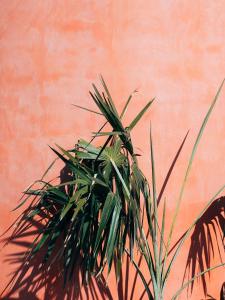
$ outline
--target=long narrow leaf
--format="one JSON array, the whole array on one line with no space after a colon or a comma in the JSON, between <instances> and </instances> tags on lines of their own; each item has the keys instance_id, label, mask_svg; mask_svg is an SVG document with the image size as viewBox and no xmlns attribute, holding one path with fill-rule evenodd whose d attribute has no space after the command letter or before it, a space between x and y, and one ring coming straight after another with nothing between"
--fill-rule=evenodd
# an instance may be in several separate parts
<instances>
[{"instance_id":1,"label":"long narrow leaf","mask_svg":"<svg viewBox=\"0 0 225 300\"><path fill-rule=\"evenodd\" d=\"M110 272L111 268L112 261L114 254L116 237L118 229L119 217L120 219L121 206L119 202L115 196L114 200L116 203L114 209L110 226L110 230L109 232L107 246L106 250L108 262L108 268L109 266L108 272Z\"/></svg>"},{"instance_id":2,"label":"long narrow leaf","mask_svg":"<svg viewBox=\"0 0 225 300\"><path fill-rule=\"evenodd\" d=\"M142 109L132 122L131 122L129 126L129 130L132 130L136 125L142 117L144 114L148 109L151 105L155 99L154 97L152 100L148 102L146 106Z\"/></svg>"},{"instance_id":3,"label":"long narrow leaf","mask_svg":"<svg viewBox=\"0 0 225 300\"><path fill-rule=\"evenodd\" d=\"M158 254L159 256L158 249L158 208L157 204L156 185L155 165L153 146L153 143L151 129L150 127L150 150L151 162L152 176L152 180L153 200L153 223L154 223L152 240L153 242L154 257L155 261L156 276L158 288L160 288L160 272L159 259Z\"/></svg>"},{"instance_id":4,"label":"long narrow leaf","mask_svg":"<svg viewBox=\"0 0 225 300\"><path fill-rule=\"evenodd\" d=\"M138 91L135 90L128 98L128 100L127 100L123 109L120 116L120 119L122 119L126 112L129 104L131 100L134 93Z\"/></svg>"},{"instance_id":5,"label":"long narrow leaf","mask_svg":"<svg viewBox=\"0 0 225 300\"><path fill-rule=\"evenodd\" d=\"M79 105L73 104L72 105L76 107L84 110L90 112L100 115L104 115L103 114L90 109L84 107Z\"/></svg>"},{"instance_id":6,"label":"long narrow leaf","mask_svg":"<svg viewBox=\"0 0 225 300\"><path fill-rule=\"evenodd\" d=\"M172 237L173 232L180 206L182 198L186 184L192 165L198 146L205 128L209 118L216 103L223 86L225 80L223 80L214 99L213 100L207 113L204 119L198 134L192 150L190 158L188 164L183 181L181 187L176 206L174 215L172 219L172 223L170 229L168 241L167 245L167 249L169 249ZM166 258L167 258L168 252L167 250L165 257Z\"/></svg>"},{"instance_id":7,"label":"long narrow leaf","mask_svg":"<svg viewBox=\"0 0 225 300\"><path fill-rule=\"evenodd\" d=\"M195 219L186 232L183 236L178 245L168 267L164 277L164 281L163 285L165 286L165 284L168 278L169 274L177 256L179 253L183 244L190 234L192 230L195 225L199 220L208 208L212 203L220 194L225 188L225 185L223 185L217 192L209 201L205 207Z\"/></svg>"},{"instance_id":8,"label":"long narrow leaf","mask_svg":"<svg viewBox=\"0 0 225 300\"><path fill-rule=\"evenodd\" d=\"M163 253L163 249L165 245L164 239L165 225L165 219L166 215L165 217L166 209L166 201L164 201L163 210L162 221L161 230L160 243L159 258L160 272L161 280L161 284L162 286L163 273L162 275L163 269L163 259L162 261Z\"/></svg>"},{"instance_id":9,"label":"long narrow leaf","mask_svg":"<svg viewBox=\"0 0 225 300\"><path fill-rule=\"evenodd\" d=\"M145 279L145 277L141 270L138 266L134 260L132 260L132 263L137 271L142 281L149 298L149 300L154 300L154 298L150 289L149 288L148 284ZM131 258L129 251L126 248L125 251L130 258Z\"/></svg>"},{"instance_id":10,"label":"long narrow leaf","mask_svg":"<svg viewBox=\"0 0 225 300\"><path fill-rule=\"evenodd\" d=\"M101 236L106 227L107 224L112 212L114 208L116 203L114 197L113 193L110 192L107 197L103 208L102 213L101 219L97 233L95 241L94 252L93 256L94 255L96 258L98 247L100 243Z\"/></svg>"},{"instance_id":11,"label":"long narrow leaf","mask_svg":"<svg viewBox=\"0 0 225 300\"><path fill-rule=\"evenodd\" d=\"M220 267L225 266L225 263L220 263L222 264L219 264L215 266L208 268L205 270L199 273L193 277L185 283L182 286L175 294L172 298L172 300L176 300L180 293L192 282L198 278L211 271Z\"/></svg>"},{"instance_id":12,"label":"long narrow leaf","mask_svg":"<svg viewBox=\"0 0 225 300\"><path fill-rule=\"evenodd\" d=\"M172 172L175 165L179 156L184 145L186 140L189 133L189 131L188 131L183 140L175 156L169 169L164 181L157 200L157 202L158 206L163 195L164 191L166 187Z\"/></svg>"}]
</instances>

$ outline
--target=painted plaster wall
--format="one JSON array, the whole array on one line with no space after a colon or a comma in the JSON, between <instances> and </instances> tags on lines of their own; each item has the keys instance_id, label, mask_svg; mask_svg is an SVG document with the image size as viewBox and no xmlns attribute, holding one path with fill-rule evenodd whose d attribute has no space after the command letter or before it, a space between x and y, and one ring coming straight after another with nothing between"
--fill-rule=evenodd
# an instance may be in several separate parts
<instances>
[{"instance_id":1,"label":"painted plaster wall","mask_svg":"<svg viewBox=\"0 0 225 300\"><path fill-rule=\"evenodd\" d=\"M91 131L96 131L101 123L101 119L73 108L71 102L95 108L88 94L92 82L98 82L98 73L103 74L120 109L131 91L137 88L139 91L130 110L130 119L152 96L157 99L153 107L134 131L133 137L142 154L140 161L146 173L150 174L150 166L146 164L149 154L149 120L152 122L155 145L158 183L158 189L163 182L163 178L179 145L187 130L191 128L188 140L171 183L168 188L167 208L169 216L175 206L175 198L194 138L213 97L225 74L225 6L224 1L194 1L154 0L126 1L92 1L26 0L22 1L8 0L0 0L0 129L0 184L1 188L0 209L0 234L8 227L18 214L10 212L17 204L21 191L41 175L54 157L47 145L57 143L69 149L79 137L89 139ZM224 183L225 125L225 92L223 91L200 145L183 201L175 238L180 236L197 213L218 188ZM168 285L166 300L181 283L189 246L187 243ZM7 254L19 251L17 246L9 246L1 251L0 289L3 289L10 279L10 274L16 266L5 261ZM209 294L219 300L219 291L225 278L223 268L212 274L208 287ZM39 299L63 299L62 293L54 298L54 292L45 296L42 288L35 297ZM110 275L109 286L114 299L119 298L114 279ZM202 287L196 283L192 299L203 299ZM138 281L135 294L133 299L139 299L143 291L142 284ZM129 267L128 298L129 300L134 271ZM21 292L18 299L36 299L27 296ZM82 299L88 299L87 293L82 289ZM89 299L96 298L89 291ZM214 262L219 262L217 253ZM180 299L186 299L185 292Z\"/></svg>"}]
</instances>

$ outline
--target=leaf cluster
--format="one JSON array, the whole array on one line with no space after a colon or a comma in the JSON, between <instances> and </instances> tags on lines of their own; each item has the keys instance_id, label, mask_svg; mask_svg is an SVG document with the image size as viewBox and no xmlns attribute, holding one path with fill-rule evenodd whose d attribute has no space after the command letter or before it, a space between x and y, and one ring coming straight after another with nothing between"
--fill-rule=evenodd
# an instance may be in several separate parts
<instances>
[{"instance_id":1,"label":"leaf cluster","mask_svg":"<svg viewBox=\"0 0 225 300\"><path fill-rule=\"evenodd\" d=\"M124 252L128 255L143 283L149 299L162 300L167 282L177 257L184 243L209 207L224 189L224 185L218 190L188 228L185 233L171 250L171 244L180 207L186 185L199 144L209 118L216 103L224 82L223 81L203 121L193 146L177 199L174 213L170 219L169 234L165 236L166 220L166 201L164 201L161 218L159 218L159 205L162 199L165 199L164 192L185 142L188 134L184 138L167 173L161 189L157 191L156 171L153 140L151 130L149 138L150 144L151 186L138 165L137 157L130 133L151 105L154 99L148 102L128 126L123 126L123 119L132 98L130 94L121 113L118 112L103 78L101 78L103 93L93 84L93 90L90 95L98 108L98 112L79 106L78 107L102 116L105 122L98 132L95 132L93 138L90 142L80 139L73 149L66 150L59 146L52 148L58 159L64 163L67 171L67 180L63 180L58 184L44 181L44 177L54 164L51 164L39 183L39 188L29 187L24 194L24 198L19 206L23 205L30 198L32 203L24 212L18 222L18 227L25 226L29 223L31 219L42 224L34 240L33 245L28 254L28 260L39 252L44 250L43 262L50 264L63 261L62 267L65 283L72 278L77 264L81 264L85 281L88 282L91 275L97 276L102 273L106 266L109 274L114 261L117 280L120 274ZM197 278L224 264L224 263L211 267L207 263L207 268L183 283L172 299L177 299L181 292ZM135 245L146 262L149 273L150 281L146 277L139 264L135 261L133 253ZM96 147L93 141L99 136L107 138L101 147ZM147 221L147 233L142 224L145 217ZM110 127L110 131L103 131L106 125Z\"/></svg>"},{"instance_id":2,"label":"leaf cluster","mask_svg":"<svg viewBox=\"0 0 225 300\"><path fill-rule=\"evenodd\" d=\"M65 283L72 278L76 264L81 264L85 281L88 282L91 275L98 275L107 267L109 273L114 259L116 263L116 274L119 276L126 245L129 245L129 249L132 256L135 243L139 242L138 223L141 214L140 201L141 197L149 197L149 187L145 177L139 168L130 133L153 101L149 102L126 128L122 123L122 119L126 111L132 95L128 99L121 114L119 115L103 78L101 78L103 90L102 94L93 84L93 92L89 93L99 109L98 113L104 117L105 122L101 129L95 134L91 142L80 139L73 149L66 150L57 145L52 150L65 165L67 181L63 180L58 184L44 181L44 177L26 190L24 194L24 198L17 208L21 206L29 199L32 203L25 211L18 222L18 226L25 225L32 220L43 223L33 242L33 246L28 255L28 260L36 255L39 251L44 251L43 263L50 262L49 270L52 264L63 261L63 268ZM106 140L101 147L96 147L92 141L99 136L106 136ZM111 128L110 132L102 131L107 123ZM45 175L55 164L51 164ZM91 110L79 106L79 107L95 113ZM39 183L38 188L34 188Z\"/></svg>"}]
</instances>

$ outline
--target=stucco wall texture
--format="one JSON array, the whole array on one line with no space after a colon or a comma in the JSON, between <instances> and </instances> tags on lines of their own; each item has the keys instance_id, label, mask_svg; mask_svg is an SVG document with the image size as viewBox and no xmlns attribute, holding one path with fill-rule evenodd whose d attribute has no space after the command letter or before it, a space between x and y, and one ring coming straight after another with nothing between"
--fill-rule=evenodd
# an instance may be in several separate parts
<instances>
[{"instance_id":1,"label":"stucco wall texture","mask_svg":"<svg viewBox=\"0 0 225 300\"><path fill-rule=\"evenodd\" d=\"M70 104L75 103L91 108L95 108L88 94L92 82L99 83L97 75L102 74L109 86L118 108L121 109L129 94L135 89L139 91L135 96L128 115L127 120L131 119L149 99L156 97L155 103L134 131L132 136L141 155L140 163L148 177L150 177L149 148L149 124L151 119L154 139L157 174L157 186L159 190L172 160L187 130L190 129L189 136L170 183L166 190L167 200L167 226L169 226L179 187L195 137L205 114L225 74L225 1L195 0L186 1L164 0L160 1L146 0L113 1L31 0L0 0L0 7L0 129L0 207L0 233L4 232L20 212L10 212L17 204L22 191L43 173L55 156L47 146L57 143L68 149L81 137L87 139L91 138L91 132L96 131L102 123L101 118L76 109ZM182 203L174 241L182 234L193 219L224 182L225 128L225 91L223 91L211 117L198 150ZM21 280L21 289L6 299L63 299L65 294L60 288L60 282L49 279L49 283L43 287L40 282L33 283ZM132 298L131 296L135 271L130 264L128 272L130 277L126 279L126 260L125 258L123 280L118 289L113 274L108 277L109 288L113 299L140 299L144 289L139 278ZM18 265L15 260L9 259L8 255L25 250L17 245L11 245L1 250L0 291L6 286ZM190 244L186 243L173 271L165 293L165 299L169 299L181 284ZM225 280L224 267L213 272L207 284L209 295L218 300L221 286ZM92 290L82 288L78 299L110 299L109 295L104 296L95 281ZM204 299L201 282L196 282L192 296L182 293L180 299ZM215 246L215 257L211 259L211 266L221 261ZM74 282L77 290L79 282Z\"/></svg>"}]
</instances>

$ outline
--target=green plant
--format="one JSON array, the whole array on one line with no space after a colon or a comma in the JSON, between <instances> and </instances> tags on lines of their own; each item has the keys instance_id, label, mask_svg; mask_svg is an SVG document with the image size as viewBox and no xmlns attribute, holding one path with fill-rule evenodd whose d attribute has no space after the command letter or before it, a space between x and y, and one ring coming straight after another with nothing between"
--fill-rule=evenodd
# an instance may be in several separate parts
<instances>
[{"instance_id":1,"label":"green plant","mask_svg":"<svg viewBox=\"0 0 225 300\"><path fill-rule=\"evenodd\" d=\"M162 300L168 278L173 268L175 260L179 254L183 244L189 236L195 226L209 207L217 197L224 189L225 185L222 186L209 201L205 207L194 220L181 238L172 249L170 248L173 233L175 229L175 225L186 184L198 146L208 120L217 100L224 83L223 81L203 121L195 142L188 162L186 171L181 185L180 190L176 204L176 208L172 220L167 241L165 241L165 227L166 205L166 201L164 201L162 218L160 220L158 216L159 204L164 195L165 186L167 185L169 178L184 144L187 136L186 135L177 153L169 171L167 174L162 188L157 197L156 186L156 177L154 157L153 143L151 131L150 132L150 157L152 173L152 192L149 196L145 198L145 207L148 223L148 232L141 231L140 235L142 242L138 244L141 246L141 251L144 258L150 274L150 282L147 281L141 269L136 262L131 259L136 269L142 280L148 295L149 299ZM184 282L179 290L175 292L172 300L176 299L184 289L196 279L216 268L223 266L225 263L222 263L213 267L209 267L197 274L186 282ZM130 256L129 250L126 249L127 254ZM151 281L152 288L148 288ZM170 256L168 254L172 252Z\"/></svg>"},{"instance_id":2,"label":"green plant","mask_svg":"<svg viewBox=\"0 0 225 300\"><path fill-rule=\"evenodd\" d=\"M97 112L78 106L88 111L102 115L105 119L104 125L95 133L90 143L80 139L73 149L66 150L59 146L55 149L51 148L57 156L66 166L68 180L55 184L44 180L45 176L53 166L53 162L40 180L36 181L24 192L24 197L16 209L20 207L29 199L31 203L21 216L17 222L17 233L27 226L31 219L42 224L27 255L27 261L44 250L43 263L49 263L49 270L52 264L63 261L64 283L72 278L76 264L81 264L85 275L84 277L87 283L91 275L97 276L102 273L107 264L109 273L114 260L116 264L116 275L119 279L124 252L128 255L144 285L149 299L162 300L167 281L177 256L183 244L190 234L193 228L208 207L223 190L225 185L215 194L175 246L170 254L172 237L182 198L195 154L206 124L221 91L224 81L215 97L203 122L193 148L178 198L167 241L165 241L165 226L166 206L164 200L162 219L159 218L159 204L164 195L166 185L187 137L186 135L177 153L161 189L157 195L153 142L152 135L150 131L150 157L152 172L152 180L151 187L139 167L130 134L132 130L150 106L154 100L149 101L141 111L127 127L123 125L122 120L131 100L132 94L128 99L121 114L118 113L104 80L101 78L103 89L102 93L93 85L94 92L89 93L101 112ZM134 259L133 251L135 246L138 248L146 263L149 270L150 277L146 279L139 265ZM196 278L219 266L206 269L185 283L174 295L173 300ZM93 146L93 140L99 136L107 138L102 147ZM143 221L146 216L148 227L146 232L143 226ZM108 123L112 128L108 131L102 131ZM141 205L143 201L143 210Z\"/></svg>"},{"instance_id":3,"label":"green plant","mask_svg":"<svg viewBox=\"0 0 225 300\"><path fill-rule=\"evenodd\" d=\"M21 216L17 223L17 230L25 228L32 219L45 226L41 226L33 242L33 246L27 256L27 262L42 250L45 252L43 262L49 263L49 271L54 263L63 260L64 282L72 278L76 263L80 263L85 274L84 278L87 283L90 276L100 274L107 264L110 273L113 260L116 259L116 274L119 276L126 243L129 242L129 250L132 256L134 246L139 240L138 235L141 195L148 196L149 192L148 182L139 168L130 133L145 112L149 108L153 101L149 101L146 105L127 127L123 127L122 120L132 96L129 97L120 116L117 111L105 83L102 77L101 80L104 92L100 93L94 84L94 93L90 92L90 94L106 121L100 130L94 134L94 138L89 142L80 139L73 149L68 151L57 145L58 150L51 148L60 160L65 164L68 171L67 177L69 181L53 184L44 180L47 172L53 167L52 163L41 179L32 184L24 193L25 197L16 209L22 205L29 199L31 203ZM102 147L96 147L91 143L97 136L107 136L107 140ZM110 132L102 132L107 123L114 129Z\"/></svg>"}]
</instances>

